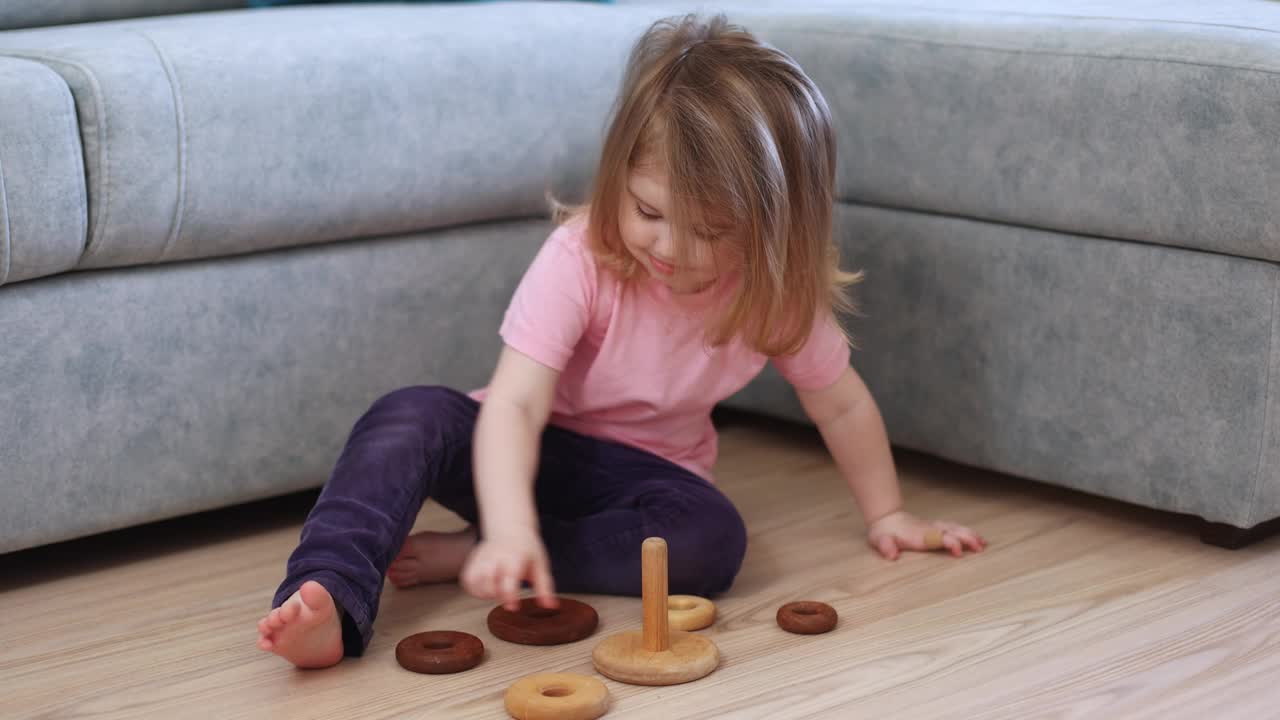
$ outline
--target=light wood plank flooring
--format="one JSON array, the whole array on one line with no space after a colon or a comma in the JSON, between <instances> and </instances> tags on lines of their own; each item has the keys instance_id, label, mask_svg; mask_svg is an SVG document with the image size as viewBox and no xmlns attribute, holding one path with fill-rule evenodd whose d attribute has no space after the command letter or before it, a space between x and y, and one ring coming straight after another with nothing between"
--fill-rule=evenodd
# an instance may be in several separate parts
<instances>
[{"instance_id":1,"label":"light wood plank flooring","mask_svg":"<svg viewBox=\"0 0 1280 720\"><path fill-rule=\"evenodd\" d=\"M814 432L767 423L737 422L724 431L720 483L742 510L752 536L747 562L732 592L718 602L722 619L709 633L724 655L721 669L700 682L670 688L639 688L606 681L614 699L609 718L1244 718L1280 718L1280 543L1277 538L1234 552L1201 545L1189 520L902 453L898 462L909 507L921 515L972 524L991 542L987 552L957 560L941 554L910 554L892 564L867 547L856 510ZM299 671L254 647L256 621L267 607L312 498L296 497L0 557L0 718L503 718L502 695L515 679L542 670L591 673L590 650L601 636L640 625L637 599L585 596L602 615L600 635L573 645L541 649L506 644L486 633L487 605L448 585L385 592L375 639L366 656L323 671ZM421 676L400 669L393 656L397 640L424 629L460 629L484 638L490 654L478 669L454 676ZM783 634L772 619L778 605L794 599L823 599L841 612L840 628L824 637ZM418 526L452 529L458 522L429 504Z\"/></svg>"}]
</instances>

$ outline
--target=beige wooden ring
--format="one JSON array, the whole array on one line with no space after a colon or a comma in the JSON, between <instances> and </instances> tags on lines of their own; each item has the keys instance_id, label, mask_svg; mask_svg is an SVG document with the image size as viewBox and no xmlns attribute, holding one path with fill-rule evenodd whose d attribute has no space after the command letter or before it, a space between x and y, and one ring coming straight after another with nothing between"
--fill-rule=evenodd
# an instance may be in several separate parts
<instances>
[{"instance_id":1,"label":"beige wooden ring","mask_svg":"<svg viewBox=\"0 0 1280 720\"><path fill-rule=\"evenodd\" d=\"M508 713L518 720L596 720L608 711L609 695L607 688L599 679L589 676L571 673L546 673L528 676L519 680L509 688L505 696L505 706Z\"/></svg>"},{"instance_id":2,"label":"beige wooden ring","mask_svg":"<svg viewBox=\"0 0 1280 720\"><path fill-rule=\"evenodd\" d=\"M945 534L943 530L937 529L929 529L924 536L924 545L927 550L936 550L945 548L943 540Z\"/></svg>"},{"instance_id":3,"label":"beige wooden ring","mask_svg":"<svg viewBox=\"0 0 1280 720\"><path fill-rule=\"evenodd\" d=\"M670 595L668 601L669 629L680 631L694 631L703 629L712 625L716 616L716 607L709 599L691 595Z\"/></svg>"}]
</instances>

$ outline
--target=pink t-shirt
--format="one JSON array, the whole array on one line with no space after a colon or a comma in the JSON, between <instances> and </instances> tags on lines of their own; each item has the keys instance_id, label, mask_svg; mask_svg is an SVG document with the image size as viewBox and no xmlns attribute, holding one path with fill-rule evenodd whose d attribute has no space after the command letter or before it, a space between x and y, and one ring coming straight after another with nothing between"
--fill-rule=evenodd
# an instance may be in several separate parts
<instances>
[{"instance_id":1,"label":"pink t-shirt","mask_svg":"<svg viewBox=\"0 0 1280 720\"><path fill-rule=\"evenodd\" d=\"M648 277L627 283L597 265L586 243L584 222L570 222L553 231L517 287L499 332L508 346L560 373L550 423L573 431L641 448L686 468L710 481L717 454L717 437L710 415L715 405L745 387L770 359L737 341L711 349L704 340L709 312L728 295L724 286L690 296L674 295L664 284ZM850 349L831 318L817 324L805 346L796 355L772 358L779 372L797 389L821 389L835 382L849 365ZM486 391L480 388L472 396L482 400Z\"/></svg>"}]
</instances>

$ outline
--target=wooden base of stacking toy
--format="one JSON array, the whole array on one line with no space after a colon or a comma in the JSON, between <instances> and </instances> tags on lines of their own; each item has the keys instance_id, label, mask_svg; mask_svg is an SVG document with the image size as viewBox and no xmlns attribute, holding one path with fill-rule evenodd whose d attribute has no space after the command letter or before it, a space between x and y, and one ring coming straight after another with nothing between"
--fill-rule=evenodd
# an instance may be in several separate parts
<instances>
[{"instance_id":1,"label":"wooden base of stacking toy","mask_svg":"<svg viewBox=\"0 0 1280 720\"><path fill-rule=\"evenodd\" d=\"M643 630L621 633L608 637L594 649L593 658L596 669L604 675L620 682L638 685L673 685L699 680L712 672L719 666L719 651L715 644L704 636L669 629L668 604L667 543L660 538L648 538L642 545Z\"/></svg>"}]
</instances>

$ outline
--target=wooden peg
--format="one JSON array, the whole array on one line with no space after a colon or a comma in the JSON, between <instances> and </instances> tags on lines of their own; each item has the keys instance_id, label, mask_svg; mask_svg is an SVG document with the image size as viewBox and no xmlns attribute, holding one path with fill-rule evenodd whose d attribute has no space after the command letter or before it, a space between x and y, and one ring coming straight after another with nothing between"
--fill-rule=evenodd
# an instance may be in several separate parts
<instances>
[{"instance_id":1,"label":"wooden peg","mask_svg":"<svg viewBox=\"0 0 1280 720\"><path fill-rule=\"evenodd\" d=\"M644 646L647 651L655 653L670 650L670 639L668 601L668 562L666 541L659 538L650 538L645 540L642 546L642 580L643 630Z\"/></svg>"}]
</instances>

